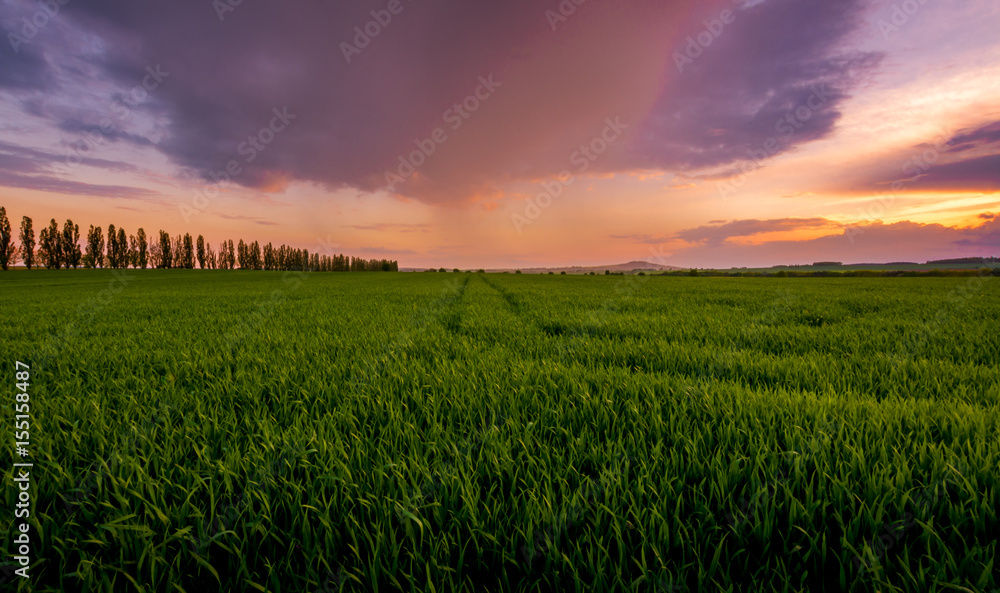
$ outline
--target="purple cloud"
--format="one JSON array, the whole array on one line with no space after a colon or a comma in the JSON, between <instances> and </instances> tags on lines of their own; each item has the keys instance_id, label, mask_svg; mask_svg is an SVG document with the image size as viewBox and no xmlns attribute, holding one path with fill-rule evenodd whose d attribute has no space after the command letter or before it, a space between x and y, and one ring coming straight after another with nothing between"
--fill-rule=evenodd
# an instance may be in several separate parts
<instances>
[{"instance_id":1,"label":"purple cloud","mask_svg":"<svg viewBox=\"0 0 1000 593\"><path fill-rule=\"evenodd\" d=\"M965 228L949 227L938 224L923 224L907 221L890 224L876 223L862 227L847 228L842 232L807 240L770 241L754 245L742 245L725 242L709 242L675 252L665 260L672 265L704 267L725 267L738 266L755 267L779 264L807 264L817 261L870 262L919 261L958 257L978 257L993 256L1000 245L1000 218L976 226Z\"/></svg>"},{"instance_id":2,"label":"purple cloud","mask_svg":"<svg viewBox=\"0 0 1000 593\"><path fill-rule=\"evenodd\" d=\"M880 54L844 51L848 36L860 26L867 3L861 0L837 2L790 0L770 0L734 10L733 22L689 64L682 58L698 52L689 41L677 48L679 76L644 123L641 139L634 148L633 158L646 167L683 168L719 167L746 160L762 161L798 146L828 136L840 115L839 107L849 96L849 91L882 61ZM710 18L719 12L717 6L703 14ZM694 41L704 25L691 30ZM730 168L726 176L737 171Z\"/></svg>"},{"instance_id":3,"label":"purple cloud","mask_svg":"<svg viewBox=\"0 0 1000 593\"><path fill-rule=\"evenodd\" d=\"M276 222L246 215L239 215L223 213L217 213L217 216L225 219L246 221L254 223L254 224L270 226L278 226Z\"/></svg>"},{"instance_id":4,"label":"purple cloud","mask_svg":"<svg viewBox=\"0 0 1000 593\"><path fill-rule=\"evenodd\" d=\"M274 108L287 107L298 119L260 150L236 183L259 187L276 174L333 188L349 186L372 191L386 186L385 172L440 127L449 137L399 191L426 201L457 201L510 180L555 175L567 167L576 147L600 134L605 117L622 116L630 135L590 170L623 171L652 167L677 170L731 165L762 149L768 157L829 134L840 115L839 108L861 76L879 64L879 55L844 51L849 35L859 27L866 3L775 0L740 7L728 1L709 2L584 4L553 30L542 5L526 0L498 4L437 0L407 3L367 42L359 34L385 2L311 4L293 9L281 4L242 4L219 15L210 2L136 3L117 0L67 4L59 18L60 33L33 39L28 53L0 58L14 67L0 70L0 87L20 94L26 107L51 120L55 129L76 133L99 122L105 108L39 109L39 89L71 98L100 78L118 90L107 95L107 104L144 79L148 67L158 66L170 76L140 110L165 122L165 136L155 146L177 164L205 178L241 156L240 146L267 126ZM685 72L677 73L673 54L723 8L733 9L736 18ZM447 110L476 93L478 77L492 74L501 85L459 129L448 128ZM110 137L148 146L143 135L123 127ZM100 43L104 51L73 59L87 49L84 39ZM786 120L804 107L810 107L803 119ZM34 3L18 0L19 11L33 10ZM344 43L361 48L345 57Z\"/></svg>"},{"instance_id":5,"label":"purple cloud","mask_svg":"<svg viewBox=\"0 0 1000 593\"><path fill-rule=\"evenodd\" d=\"M92 184L57 178L44 175L20 175L8 171L0 170L0 186L22 188L31 190L76 195L83 195L108 198L141 198L148 199L161 195L148 189L124 186Z\"/></svg>"},{"instance_id":6,"label":"purple cloud","mask_svg":"<svg viewBox=\"0 0 1000 593\"><path fill-rule=\"evenodd\" d=\"M752 219L735 220L727 223L706 225L680 231L674 235L674 238L693 243L705 243L709 245L718 245L734 237L742 237L760 234L805 229L834 228L842 225L824 218L785 218L764 220Z\"/></svg>"},{"instance_id":7,"label":"purple cloud","mask_svg":"<svg viewBox=\"0 0 1000 593\"><path fill-rule=\"evenodd\" d=\"M960 132L954 136L946 143L950 152L959 152L973 149L993 144L1000 144L1000 121L996 121L973 130Z\"/></svg>"}]
</instances>

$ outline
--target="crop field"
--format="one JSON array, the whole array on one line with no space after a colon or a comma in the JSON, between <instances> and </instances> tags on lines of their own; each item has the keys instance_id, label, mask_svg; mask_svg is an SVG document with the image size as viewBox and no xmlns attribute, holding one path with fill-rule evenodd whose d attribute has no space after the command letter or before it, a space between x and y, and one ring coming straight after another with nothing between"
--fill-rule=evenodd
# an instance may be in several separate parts
<instances>
[{"instance_id":1,"label":"crop field","mask_svg":"<svg viewBox=\"0 0 1000 593\"><path fill-rule=\"evenodd\" d=\"M660 593L735 591L998 591L1000 518L1000 278L716 278L429 273L303 273L172 270L13 271L0 277L0 332L7 427L12 426L16 360L30 365L31 444L32 480L33 567L30 588L35 591L265 591L302 593L348 591L646 591ZM3 468L7 563L14 549L15 467ZM7 567L4 590L29 590Z\"/></svg>"}]
</instances>

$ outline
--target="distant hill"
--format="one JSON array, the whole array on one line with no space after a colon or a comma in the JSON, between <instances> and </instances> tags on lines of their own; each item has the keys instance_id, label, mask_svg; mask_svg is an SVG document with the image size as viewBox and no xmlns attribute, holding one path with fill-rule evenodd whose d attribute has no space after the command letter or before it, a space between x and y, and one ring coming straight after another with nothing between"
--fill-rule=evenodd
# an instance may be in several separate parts
<instances>
[{"instance_id":1,"label":"distant hill","mask_svg":"<svg viewBox=\"0 0 1000 593\"><path fill-rule=\"evenodd\" d=\"M626 263L595 266L577 266L534 268L520 268L522 273L545 273L552 272L558 274L564 271L568 274L588 274L592 272L599 274L603 274L606 270L612 272L665 271L670 271L684 269L678 267L655 264L644 261L631 261ZM504 269L487 270L493 272L501 272L505 271L514 272L517 268L506 268Z\"/></svg>"},{"instance_id":2,"label":"distant hill","mask_svg":"<svg viewBox=\"0 0 1000 593\"><path fill-rule=\"evenodd\" d=\"M833 261L825 261L799 265L779 265L760 268L735 267L731 268L698 268L703 271L729 272L740 273L749 272L772 273L783 271L797 271L801 272L818 271L839 271L843 272L864 270L885 271L925 271L941 269L946 270L963 270L987 267L995 268L1000 261L999 257L975 257L926 261L926 263L908 262L868 263L844 263ZM604 274L605 270L615 273L666 272L688 271L692 268L654 264L644 261L631 261L625 263L595 266L574 266L523 268L494 268L484 270L490 273L515 272L519 269L524 274L546 274L550 272L557 274L564 272L568 274ZM427 268L411 268L399 268L404 272L424 272ZM447 272L453 272L452 268L447 268Z\"/></svg>"},{"instance_id":3,"label":"distant hill","mask_svg":"<svg viewBox=\"0 0 1000 593\"><path fill-rule=\"evenodd\" d=\"M960 270L977 269L985 267L995 268L1000 259L995 257L974 257L939 260L930 260L925 263L907 262L872 263L854 263L844 264L837 262L817 262L811 265L779 265L763 268L732 268L728 270L756 272L803 271L858 271L863 270L886 271L919 271L942 270ZM721 272L726 269L716 269Z\"/></svg>"},{"instance_id":4,"label":"distant hill","mask_svg":"<svg viewBox=\"0 0 1000 593\"><path fill-rule=\"evenodd\" d=\"M564 272L568 274L588 274L592 272L599 274L604 274L605 270L615 273L620 272L626 273L644 271L671 271L685 269L673 266L660 265L642 261L632 261L625 263L596 266L575 266L553 267L523 268L497 268L485 269L489 273L501 273L506 272L513 273L519 269L523 274L546 274L550 272L557 274ZM399 268L404 272L426 271L428 268ZM451 268L446 269L451 272Z\"/></svg>"}]
</instances>

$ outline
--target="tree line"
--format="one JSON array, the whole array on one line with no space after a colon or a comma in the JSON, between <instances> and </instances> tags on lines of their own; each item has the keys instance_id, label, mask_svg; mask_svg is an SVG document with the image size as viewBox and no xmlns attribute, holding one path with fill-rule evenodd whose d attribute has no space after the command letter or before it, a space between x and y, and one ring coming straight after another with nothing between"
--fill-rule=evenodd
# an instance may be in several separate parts
<instances>
[{"instance_id":1,"label":"tree line","mask_svg":"<svg viewBox=\"0 0 1000 593\"><path fill-rule=\"evenodd\" d=\"M0 207L0 267L6 271L20 260L27 269L44 266L49 269L74 268L137 268L236 269L315 272L398 271L398 261L383 259L365 259L351 256L320 254L282 244L276 248L271 242L262 246L256 241L248 243L241 239L235 245L232 239L221 242L217 251L200 235L195 239L188 233L173 236L161 229L156 237L148 237L142 227L133 235L127 234L123 228L108 224L106 237L101 226L90 226L82 249L79 226L67 219L61 229L54 218L38 234L37 243L32 218L22 217L19 235L19 244L15 243L13 233L4 207Z\"/></svg>"}]
</instances>

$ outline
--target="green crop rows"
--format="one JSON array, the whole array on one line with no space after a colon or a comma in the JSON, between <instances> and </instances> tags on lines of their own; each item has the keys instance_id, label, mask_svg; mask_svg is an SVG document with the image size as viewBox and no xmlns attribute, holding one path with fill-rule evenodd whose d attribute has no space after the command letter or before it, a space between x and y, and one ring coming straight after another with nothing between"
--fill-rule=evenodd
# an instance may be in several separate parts
<instances>
[{"instance_id":1,"label":"green crop rows","mask_svg":"<svg viewBox=\"0 0 1000 593\"><path fill-rule=\"evenodd\" d=\"M994 591L999 585L997 555L1000 460L1000 280L992 278L758 279L446 274L320 274L173 270L127 271L15 271L0 278L0 332L7 390L12 388L15 359L32 364L32 459L36 464L32 525L38 530L31 584L9 579L10 590L120 591L620 591ZM6 467L3 492L8 549L17 490Z\"/></svg>"}]
</instances>

